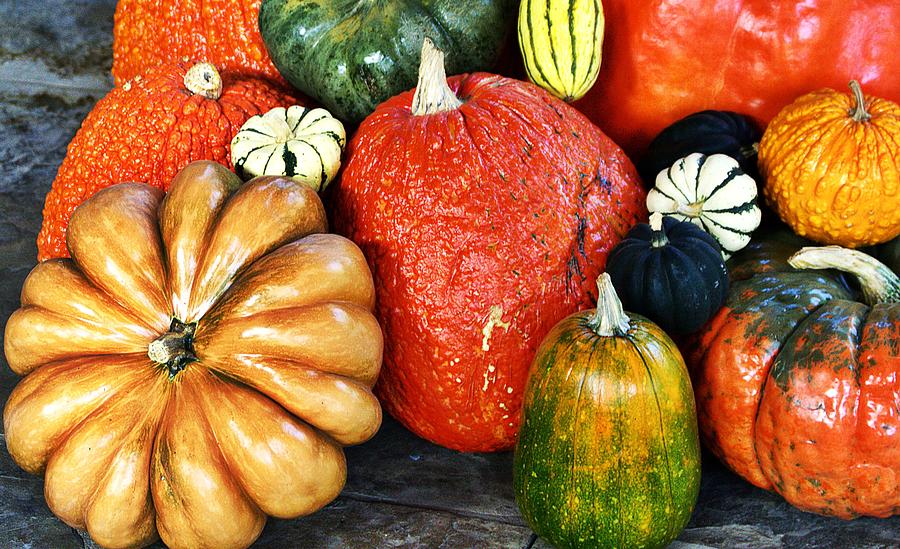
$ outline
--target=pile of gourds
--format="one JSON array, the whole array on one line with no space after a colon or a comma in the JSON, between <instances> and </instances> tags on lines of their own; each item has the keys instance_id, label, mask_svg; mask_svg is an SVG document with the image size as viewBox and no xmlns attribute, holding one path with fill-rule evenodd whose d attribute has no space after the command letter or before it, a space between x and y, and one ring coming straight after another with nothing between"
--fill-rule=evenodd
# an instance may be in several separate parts
<instances>
[{"instance_id":1,"label":"pile of gourds","mask_svg":"<svg viewBox=\"0 0 900 549\"><path fill-rule=\"evenodd\" d=\"M462 452L515 449L514 487L522 513L534 530L556 546L662 546L675 539L690 519L700 486L700 440L735 472L804 510L847 518L900 513L900 407L896 358L900 344L900 106L879 96L900 99L900 78L893 69L900 6L887 0L808 6L809 13L733 0L715 8L670 0L512 0L360 3L266 0L248 2L120 0L115 15L114 89L94 107L73 139L46 200L36 266L22 287L22 306L6 324L5 358L22 380L4 407L8 451L24 470L45 476L47 505L64 521L108 547L142 546L160 538L170 546L246 547L258 536L267 516L294 517L315 511L338 495L347 476L342 447L370 439L381 424L381 405L414 433ZM865 82L850 81L851 95L819 87L848 82L850 66ZM857 40L865 32L866 52L834 50ZM824 22L842 22L843 41L826 31ZM507 42L516 32L521 59ZM829 62L852 53L853 63Z\"/></svg>"}]
</instances>

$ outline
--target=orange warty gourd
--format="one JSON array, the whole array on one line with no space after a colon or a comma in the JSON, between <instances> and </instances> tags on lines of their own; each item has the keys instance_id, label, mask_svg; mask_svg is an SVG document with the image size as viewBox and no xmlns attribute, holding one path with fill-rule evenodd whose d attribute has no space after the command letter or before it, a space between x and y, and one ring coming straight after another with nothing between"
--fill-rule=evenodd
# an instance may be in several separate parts
<instances>
[{"instance_id":1,"label":"orange warty gourd","mask_svg":"<svg viewBox=\"0 0 900 549\"><path fill-rule=\"evenodd\" d=\"M385 365L377 389L386 409L413 432L440 445L464 451L494 451L511 448L516 438L528 368L541 339L558 321L579 309L591 307L596 280L608 252L635 222L646 216L645 195L631 162L615 144L573 108L533 84L485 73L446 78L440 52L431 47L424 50L418 88L385 101L362 123L350 145L348 162L335 192L335 224L339 233L349 235L365 252L377 282L378 314L386 333Z\"/></svg>"},{"instance_id":2,"label":"orange warty gourd","mask_svg":"<svg viewBox=\"0 0 900 549\"><path fill-rule=\"evenodd\" d=\"M864 96L858 83L853 80L850 84L853 93L848 95L831 89L823 89L804 95L785 108L771 121L761 140L758 154L760 169L765 181L764 194L778 215L800 235L822 243L854 247L885 242L900 234L900 105L880 98Z\"/></svg>"},{"instance_id":3,"label":"orange warty gourd","mask_svg":"<svg viewBox=\"0 0 900 549\"><path fill-rule=\"evenodd\" d=\"M295 104L297 99L280 88L264 81L219 72L211 64L182 62L158 67L110 91L90 112L68 147L66 155L45 201L42 226L37 243L39 260L68 256L65 243L66 226L75 207L99 190L113 184L128 181L146 183L164 190L180 169L195 160L212 160L231 166L229 143L247 119L275 107Z\"/></svg>"},{"instance_id":4,"label":"orange warty gourd","mask_svg":"<svg viewBox=\"0 0 900 549\"><path fill-rule=\"evenodd\" d=\"M362 252L346 238L326 233L325 211L315 191L287 178L262 176L245 184L220 164L200 160L178 173L168 193L142 183L125 183L106 188L75 209L67 235L71 258L39 262L23 284L22 307L12 314L5 329L5 355L12 370L25 377L11 393L2 420L9 454L27 472L44 475L46 501L52 512L72 527L84 529L104 547L143 547L159 537L170 547L246 547L259 535L268 515L285 518L312 513L336 497L345 482L346 466L342 447L370 439L381 423L381 407L371 391L381 365L382 333L372 313L374 285Z\"/></svg>"},{"instance_id":5,"label":"orange warty gourd","mask_svg":"<svg viewBox=\"0 0 900 549\"><path fill-rule=\"evenodd\" d=\"M185 56L204 59L229 72L284 82L270 59L259 32L258 17L261 0L120 0L117 4L114 23L113 64L112 70L116 84L121 84L153 67Z\"/></svg>"}]
</instances>

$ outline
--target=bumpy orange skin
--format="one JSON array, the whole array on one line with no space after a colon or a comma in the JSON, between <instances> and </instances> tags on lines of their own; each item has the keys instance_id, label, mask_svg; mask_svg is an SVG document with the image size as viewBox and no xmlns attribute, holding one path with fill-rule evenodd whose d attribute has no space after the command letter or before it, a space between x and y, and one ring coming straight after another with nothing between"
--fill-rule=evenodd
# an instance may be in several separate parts
<instances>
[{"instance_id":1,"label":"bumpy orange skin","mask_svg":"<svg viewBox=\"0 0 900 549\"><path fill-rule=\"evenodd\" d=\"M155 0L122 0L117 3L115 15L112 71L116 84L121 84L155 66L184 57L204 59L227 71L284 82L271 61L259 32L257 19L261 0L173 0L162 2Z\"/></svg>"},{"instance_id":2,"label":"bumpy orange skin","mask_svg":"<svg viewBox=\"0 0 900 549\"><path fill-rule=\"evenodd\" d=\"M646 215L645 196L632 163L615 144L578 112L534 85L482 73L449 78L450 87L464 103L457 109L419 117L411 114L412 91L385 101L362 123L349 148L349 159L336 193L334 224L364 250L377 282L377 313L386 335L385 365L376 390L387 410L415 433L440 445L464 451L495 451L513 447L528 369L539 342L558 321L577 310L591 307L595 281L604 266L606 255L632 225Z\"/></svg>"},{"instance_id":3,"label":"bumpy orange skin","mask_svg":"<svg viewBox=\"0 0 900 549\"><path fill-rule=\"evenodd\" d=\"M823 89L804 95L785 108L771 121L760 143L759 164L765 180L764 193L768 202L796 233L821 243L855 247L886 242L900 233L900 105L877 97L866 97L866 110L872 117L866 121L855 121L850 114L857 106L853 95L829 89Z\"/></svg>"},{"instance_id":4,"label":"bumpy orange skin","mask_svg":"<svg viewBox=\"0 0 900 549\"><path fill-rule=\"evenodd\" d=\"M184 86L184 74L194 63L182 62L157 67L146 74L111 90L90 112L68 147L66 156L46 198L42 226L37 243L39 260L69 256L64 235L74 208L101 189L120 182L142 182L165 190L179 169L196 160L212 160L231 167L229 142L247 119L275 107L295 105L299 100L280 88L265 81L222 73L223 89L221 97L216 101L192 93Z\"/></svg>"}]
</instances>

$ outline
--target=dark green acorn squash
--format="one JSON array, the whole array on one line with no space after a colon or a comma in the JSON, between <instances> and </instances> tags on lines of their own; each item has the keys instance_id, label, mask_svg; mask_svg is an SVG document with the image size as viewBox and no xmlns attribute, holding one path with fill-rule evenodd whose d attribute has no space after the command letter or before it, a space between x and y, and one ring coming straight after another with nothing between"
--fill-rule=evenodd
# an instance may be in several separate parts
<instances>
[{"instance_id":1,"label":"dark green acorn squash","mask_svg":"<svg viewBox=\"0 0 900 549\"><path fill-rule=\"evenodd\" d=\"M728 273L718 244L714 238L691 222L653 214L650 224L637 224L613 249L608 256L606 268L625 308L648 317L669 333L686 334L699 329L723 305L728 293Z\"/></svg>"},{"instance_id":2,"label":"dark green acorn squash","mask_svg":"<svg viewBox=\"0 0 900 549\"><path fill-rule=\"evenodd\" d=\"M428 36L444 54L447 73L451 75L493 68L515 16L514 2L508 0L262 0L259 21L262 38L277 69L295 87L318 101L338 118L351 124L357 124L386 99L415 87L423 38Z\"/></svg>"},{"instance_id":3,"label":"dark green acorn squash","mask_svg":"<svg viewBox=\"0 0 900 549\"><path fill-rule=\"evenodd\" d=\"M600 276L598 308L573 314L557 324L543 340L532 363L524 400L523 421L514 455L514 490L520 510L532 529L555 547L662 547L674 540L688 522L697 499L700 479L700 450L693 393L684 362L674 343L659 327L643 317L624 313L607 274Z\"/></svg>"},{"instance_id":4,"label":"dark green acorn squash","mask_svg":"<svg viewBox=\"0 0 900 549\"><path fill-rule=\"evenodd\" d=\"M651 143L637 166L639 173L646 185L652 186L658 173L672 165L675 161L692 153L697 152L709 155L720 153L735 158L744 172L759 182L756 147L762 134L750 119L738 113L727 111L706 110L689 115L675 122L660 132Z\"/></svg>"}]
</instances>

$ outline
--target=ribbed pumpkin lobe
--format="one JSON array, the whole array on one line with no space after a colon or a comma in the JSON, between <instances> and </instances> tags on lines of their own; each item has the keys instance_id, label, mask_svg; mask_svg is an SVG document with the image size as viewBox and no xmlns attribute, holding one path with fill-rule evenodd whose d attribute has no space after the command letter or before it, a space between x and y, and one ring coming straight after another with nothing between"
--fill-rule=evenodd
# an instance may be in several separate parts
<instances>
[{"instance_id":1,"label":"ribbed pumpkin lobe","mask_svg":"<svg viewBox=\"0 0 900 549\"><path fill-rule=\"evenodd\" d=\"M193 348L193 337L198 323L184 323L174 317L168 331L149 344L147 355L156 364L167 369L171 380L190 363L198 360Z\"/></svg>"}]
</instances>

